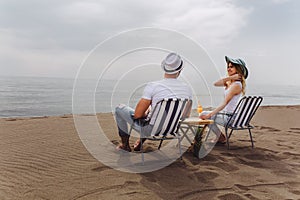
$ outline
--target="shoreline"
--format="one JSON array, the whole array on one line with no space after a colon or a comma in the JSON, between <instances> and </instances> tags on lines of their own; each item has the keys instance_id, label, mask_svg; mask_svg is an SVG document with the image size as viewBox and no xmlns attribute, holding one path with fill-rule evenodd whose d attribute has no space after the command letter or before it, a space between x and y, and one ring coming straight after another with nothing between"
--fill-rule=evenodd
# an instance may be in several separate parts
<instances>
[{"instance_id":1,"label":"shoreline","mask_svg":"<svg viewBox=\"0 0 300 200\"><path fill-rule=\"evenodd\" d=\"M47 118L52 117L67 117L75 115L71 113L67 114L63 114L53 115L33 116L16 116L4 117L0 117L0 120L3 119L10 121L14 120L31 119ZM300 108L300 104L298 105L262 105L258 108L260 109L277 108L275 107L282 108L286 108L284 107L291 108ZM113 112L99 112L101 113L96 113L96 115L106 114L110 114ZM81 115L94 116L94 114L84 113L80 114L75 114L77 115ZM208 108L204 108L204 110L210 110L213 108L209 107ZM196 108L192 110L192 113L194 113L196 112Z\"/></svg>"}]
</instances>

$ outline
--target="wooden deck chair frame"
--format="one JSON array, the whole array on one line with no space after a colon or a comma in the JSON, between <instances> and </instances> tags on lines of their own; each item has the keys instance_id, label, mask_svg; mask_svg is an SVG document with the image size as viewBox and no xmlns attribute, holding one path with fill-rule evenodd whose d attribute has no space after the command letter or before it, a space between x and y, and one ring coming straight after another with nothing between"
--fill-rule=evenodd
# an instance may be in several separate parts
<instances>
[{"instance_id":1,"label":"wooden deck chair frame","mask_svg":"<svg viewBox=\"0 0 300 200\"><path fill-rule=\"evenodd\" d=\"M130 128L130 134L132 130L134 123L138 123L139 126L143 126L152 122L153 126L151 133L144 133L140 130L140 138L141 146L140 150L142 155L142 160L144 164L144 153L143 144L145 139L155 141L160 141L158 148L159 150L164 140L178 139L179 152L181 157L182 153L181 148L181 137L178 131L179 121L183 118L187 117L190 113L191 107L191 100L187 99L182 99L170 98L168 99L164 99L158 102L154 108L152 113L157 114L155 119L153 123L150 118L145 121L145 119L134 119L134 121Z\"/></svg>"},{"instance_id":2,"label":"wooden deck chair frame","mask_svg":"<svg viewBox=\"0 0 300 200\"><path fill-rule=\"evenodd\" d=\"M254 147L253 139L251 131L254 127L250 123L253 117L260 105L263 99L261 96L243 96L245 97L241 98L237 106L232 114L224 113L217 113L223 115L228 115L229 117L228 122L224 125L225 129L225 133L227 146L227 149L229 149L229 140L234 130L248 130L252 148ZM228 133L229 128L230 132Z\"/></svg>"}]
</instances>

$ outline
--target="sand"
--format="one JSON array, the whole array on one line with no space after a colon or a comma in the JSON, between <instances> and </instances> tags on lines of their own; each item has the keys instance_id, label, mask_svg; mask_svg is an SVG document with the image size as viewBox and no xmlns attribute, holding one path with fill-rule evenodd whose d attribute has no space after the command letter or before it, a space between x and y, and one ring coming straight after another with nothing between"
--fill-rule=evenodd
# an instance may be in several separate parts
<instances>
[{"instance_id":1,"label":"sand","mask_svg":"<svg viewBox=\"0 0 300 200\"><path fill-rule=\"evenodd\" d=\"M79 138L75 128L72 115L30 118L7 118L0 119L0 199L136 199L271 199L300 199L300 106L269 106L260 108L253 119L253 124L257 127L252 131L255 143L254 150L250 145L249 138L246 131L235 132L231 140L231 149L227 151L226 146L216 146L204 159L198 159L188 152L184 153L182 161L179 159L165 168L152 172L138 174L121 172L104 165L94 158L86 149ZM116 126L112 114L101 114L101 125L105 132L113 143L117 143L118 139Z\"/></svg>"}]
</instances>

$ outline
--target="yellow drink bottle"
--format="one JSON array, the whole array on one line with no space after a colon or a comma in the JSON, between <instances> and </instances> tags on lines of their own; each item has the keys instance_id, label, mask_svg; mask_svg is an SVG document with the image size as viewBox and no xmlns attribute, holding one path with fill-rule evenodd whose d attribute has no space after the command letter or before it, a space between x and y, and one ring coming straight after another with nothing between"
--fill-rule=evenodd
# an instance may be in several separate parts
<instances>
[{"instance_id":1,"label":"yellow drink bottle","mask_svg":"<svg viewBox=\"0 0 300 200\"><path fill-rule=\"evenodd\" d=\"M203 109L201 103L200 105L200 100L198 103L197 111L199 115L202 113Z\"/></svg>"}]
</instances>

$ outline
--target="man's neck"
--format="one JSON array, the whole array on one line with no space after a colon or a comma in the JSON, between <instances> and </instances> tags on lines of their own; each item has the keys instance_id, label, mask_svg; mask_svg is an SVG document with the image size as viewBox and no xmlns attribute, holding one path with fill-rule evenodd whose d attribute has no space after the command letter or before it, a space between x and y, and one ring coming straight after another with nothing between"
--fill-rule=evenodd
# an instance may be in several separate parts
<instances>
[{"instance_id":1,"label":"man's neck","mask_svg":"<svg viewBox=\"0 0 300 200\"><path fill-rule=\"evenodd\" d=\"M176 79L178 77L178 73L172 74L166 74L165 72L164 77L165 78Z\"/></svg>"}]
</instances>

